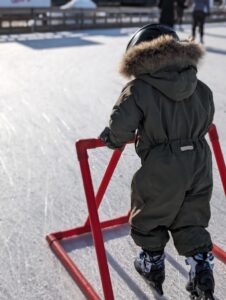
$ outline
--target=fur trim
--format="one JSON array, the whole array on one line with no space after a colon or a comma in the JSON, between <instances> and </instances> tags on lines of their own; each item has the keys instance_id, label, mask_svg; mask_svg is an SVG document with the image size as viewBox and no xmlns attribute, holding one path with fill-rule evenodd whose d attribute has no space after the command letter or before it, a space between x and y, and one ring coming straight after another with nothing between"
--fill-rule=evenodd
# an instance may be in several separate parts
<instances>
[{"instance_id":1,"label":"fur trim","mask_svg":"<svg viewBox=\"0 0 226 300\"><path fill-rule=\"evenodd\" d=\"M152 73L170 66L175 66L181 68L187 66L192 65L196 67L199 61L204 55L204 48L200 45L194 42L186 40L187 41L177 41L172 37L168 35L165 35L158 38L148 42L144 42L138 45L133 47L126 52L121 62L119 70L122 75L126 77L137 76L147 73Z\"/></svg>"}]
</instances>

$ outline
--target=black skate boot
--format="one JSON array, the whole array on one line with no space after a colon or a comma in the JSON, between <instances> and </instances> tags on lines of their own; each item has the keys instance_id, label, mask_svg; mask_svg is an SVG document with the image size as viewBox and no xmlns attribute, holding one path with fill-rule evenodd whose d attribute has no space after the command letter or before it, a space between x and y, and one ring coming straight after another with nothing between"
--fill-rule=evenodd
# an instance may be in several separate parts
<instances>
[{"instance_id":1,"label":"black skate boot","mask_svg":"<svg viewBox=\"0 0 226 300\"><path fill-rule=\"evenodd\" d=\"M143 250L135 260L134 263L135 268L140 275L154 288L159 295L163 295L163 292L162 285L165 279L165 265L164 261L165 257L164 253L155 255L151 255L151 252L149 253Z\"/></svg>"},{"instance_id":2,"label":"black skate boot","mask_svg":"<svg viewBox=\"0 0 226 300\"><path fill-rule=\"evenodd\" d=\"M213 265L212 260L213 262L214 256L210 253L200 253L198 254L193 256L186 259L186 263L191 266L191 269L189 273L189 281L186 286L187 291L190 293L190 298L193 300L214 300L214 296L213 295L215 285L212 268L213 270Z\"/></svg>"}]
</instances>

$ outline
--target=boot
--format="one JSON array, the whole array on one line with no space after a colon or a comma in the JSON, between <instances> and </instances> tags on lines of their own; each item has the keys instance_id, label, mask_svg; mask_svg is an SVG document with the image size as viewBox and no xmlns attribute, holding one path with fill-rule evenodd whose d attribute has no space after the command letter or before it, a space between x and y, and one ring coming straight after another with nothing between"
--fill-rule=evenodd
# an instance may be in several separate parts
<instances>
[{"instance_id":1,"label":"boot","mask_svg":"<svg viewBox=\"0 0 226 300\"><path fill-rule=\"evenodd\" d=\"M189 281L186 286L187 291L191 294L190 295L191 299L209 299L211 300L215 298L213 296L215 285L213 274L213 265L212 260L213 262L214 256L210 253L200 253L186 259L186 263L191 266L191 268L189 274Z\"/></svg>"},{"instance_id":2,"label":"boot","mask_svg":"<svg viewBox=\"0 0 226 300\"><path fill-rule=\"evenodd\" d=\"M161 254L153 253L155 252L142 251L136 259L135 258L134 264L135 268L140 275L156 290L158 294L163 295L163 292L162 285L165 279L165 261L164 263L165 256L163 252Z\"/></svg>"}]
</instances>

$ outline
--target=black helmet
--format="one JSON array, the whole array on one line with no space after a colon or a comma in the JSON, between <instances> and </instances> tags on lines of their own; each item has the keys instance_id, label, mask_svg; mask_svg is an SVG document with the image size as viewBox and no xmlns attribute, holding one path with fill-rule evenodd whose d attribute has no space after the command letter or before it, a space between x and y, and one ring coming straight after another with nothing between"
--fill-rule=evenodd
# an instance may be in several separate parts
<instances>
[{"instance_id":1,"label":"black helmet","mask_svg":"<svg viewBox=\"0 0 226 300\"><path fill-rule=\"evenodd\" d=\"M169 35L173 37L175 39L179 41L179 38L175 31L170 27L165 25L157 24L149 24L144 26L137 31L135 33L129 42L127 46L126 51L135 46L141 43L146 41L150 41L157 38L162 35Z\"/></svg>"}]
</instances>

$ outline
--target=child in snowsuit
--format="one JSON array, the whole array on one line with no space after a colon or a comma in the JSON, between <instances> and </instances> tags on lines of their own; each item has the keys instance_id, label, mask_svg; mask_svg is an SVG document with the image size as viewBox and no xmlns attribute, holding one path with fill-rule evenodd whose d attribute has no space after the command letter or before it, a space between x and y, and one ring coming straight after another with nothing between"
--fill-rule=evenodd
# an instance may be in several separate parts
<instances>
[{"instance_id":1,"label":"child in snowsuit","mask_svg":"<svg viewBox=\"0 0 226 300\"><path fill-rule=\"evenodd\" d=\"M180 41L177 35L173 29L164 25L150 24L137 31L129 43L121 64L121 73L126 76L135 78L123 88L120 96L113 109L110 119L109 127L105 128L100 137L105 144L111 148L119 148L136 137L135 145L136 151L140 158L142 166L135 174L132 181L131 206L131 235L136 244L141 247L142 251L135 261L135 268L142 275L163 295L162 284L165 278L164 255L164 249L169 238L170 231L176 248L179 254L187 257L187 263L191 265L190 278L186 289L193 295L201 292L210 295L214 292L214 283L211 260L212 241L209 233L206 229L210 218L210 201L212 190L212 169L211 152L205 138L213 119L214 107L212 92L207 85L196 78L197 65L203 54L202 46L190 41Z\"/></svg>"}]
</instances>

